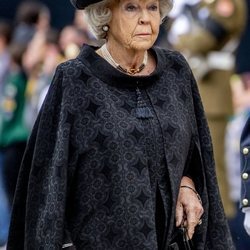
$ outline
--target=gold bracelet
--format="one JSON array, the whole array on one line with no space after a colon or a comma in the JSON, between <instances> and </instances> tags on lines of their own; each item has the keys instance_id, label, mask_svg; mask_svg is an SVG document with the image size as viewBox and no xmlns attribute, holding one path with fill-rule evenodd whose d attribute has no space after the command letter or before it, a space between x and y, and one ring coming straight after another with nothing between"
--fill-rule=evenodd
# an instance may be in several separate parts
<instances>
[{"instance_id":1,"label":"gold bracelet","mask_svg":"<svg viewBox=\"0 0 250 250\"><path fill-rule=\"evenodd\" d=\"M196 195L200 203L202 204L202 201L200 196L197 191L193 188L189 186L183 185L179 187L182 188L187 188L193 191Z\"/></svg>"}]
</instances>

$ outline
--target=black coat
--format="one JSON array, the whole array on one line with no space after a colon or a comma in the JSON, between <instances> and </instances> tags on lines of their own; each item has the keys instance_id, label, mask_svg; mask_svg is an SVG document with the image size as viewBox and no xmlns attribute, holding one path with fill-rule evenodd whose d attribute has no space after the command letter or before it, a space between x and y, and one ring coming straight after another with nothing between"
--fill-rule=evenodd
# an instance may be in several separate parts
<instances>
[{"instance_id":1,"label":"black coat","mask_svg":"<svg viewBox=\"0 0 250 250\"><path fill-rule=\"evenodd\" d=\"M105 250L130 249L157 250L156 220L165 219L164 242L168 245L174 228L175 208L181 179L184 174L189 175L194 181L197 189L203 199L204 212L202 225L197 227L194 242L197 249L234 249L219 195L215 173L211 141L198 90L191 72L185 60L179 53L155 48L151 50L157 61L157 67L152 75L144 77L132 77L119 72L96 54L92 48L86 45L78 57L59 66L30 138L21 168L13 210L8 245L8 249L60 249L63 243L65 227L70 232L72 240L78 249L100 249ZM158 204L155 200L162 202L163 208L162 213L156 217Z\"/></svg>"}]
</instances>

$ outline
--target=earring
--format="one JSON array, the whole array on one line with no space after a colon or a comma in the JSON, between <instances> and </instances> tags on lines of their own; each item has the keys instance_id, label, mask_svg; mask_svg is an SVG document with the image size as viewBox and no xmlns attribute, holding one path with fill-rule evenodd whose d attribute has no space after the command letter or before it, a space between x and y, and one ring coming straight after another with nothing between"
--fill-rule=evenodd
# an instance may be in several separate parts
<instances>
[{"instance_id":1,"label":"earring","mask_svg":"<svg viewBox=\"0 0 250 250\"><path fill-rule=\"evenodd\" d=\"M108 25L104 25L102 28L102 29L104 32L108 32L109 28L109 26Z\"/></svg>"}]
</instances>

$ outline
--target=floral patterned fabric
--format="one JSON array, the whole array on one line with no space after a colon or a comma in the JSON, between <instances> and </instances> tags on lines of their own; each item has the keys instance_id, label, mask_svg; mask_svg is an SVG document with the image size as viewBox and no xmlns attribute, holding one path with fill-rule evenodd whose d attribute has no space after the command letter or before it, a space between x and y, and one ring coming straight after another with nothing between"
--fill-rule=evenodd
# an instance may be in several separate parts
<instances>
[{"instance_id":1,"label":"floral patterned fabric","mask_svg":"<svg viewBox=\"0 0 250 250\"><path fill-rule=\"evenodd\" d=\"M193 179L202 198L205 211L202 225L197 227L194 242L197 249L234 249L219 196L213 162L211 141L196 84L187 63L179 53L155 48L150 50L157 60L157 68L150 76L131 76L121 73L96 54L93 47L85 45L77 58L59 65L46 98L33 129L21 168L14 204L8 246L9 250L61 249L64 239L64 233L67 228L76 249L96 250L141 249L145 250L167 249L174 228L175 208L181 178L185 172ZM150 109L152 116L144 118L137 118L136 109L138 102L138 89L145 106Z\"/></svg>"}]
</instances>

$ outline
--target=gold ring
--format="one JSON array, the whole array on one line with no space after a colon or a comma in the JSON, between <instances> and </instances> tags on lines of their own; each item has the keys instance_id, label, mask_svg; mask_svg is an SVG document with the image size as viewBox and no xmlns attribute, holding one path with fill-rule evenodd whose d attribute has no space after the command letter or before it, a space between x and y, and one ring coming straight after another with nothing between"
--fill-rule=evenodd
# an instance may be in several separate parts
<instances>
[{"instance_id":1,"label":"gold ring","mask_svg":"<svg viewBox=\"0 0 250 250\"><path fill-rule=\"evenodd\" d=\"M198 224L199 225L203 224L202 223L202 219L199 219Z\"/></svg>"}]
</instances>

